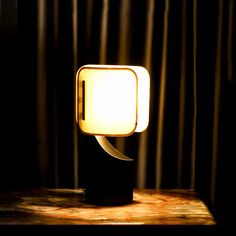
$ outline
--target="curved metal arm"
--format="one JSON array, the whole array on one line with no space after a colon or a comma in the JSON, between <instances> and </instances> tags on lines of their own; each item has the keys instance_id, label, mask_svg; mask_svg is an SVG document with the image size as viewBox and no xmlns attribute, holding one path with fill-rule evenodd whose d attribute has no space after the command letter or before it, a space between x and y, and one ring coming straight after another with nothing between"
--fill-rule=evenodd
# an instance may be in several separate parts
<instances>
[{"instance_id":1,"label":"curved metal arm","mask_svg":"<svg viewBox=\"0 0 236 236\"><path fill-rule=\"evenodd\" d=\"M117 159L119 159L125 161L133 161L133 159L129 158L129 157L122 153L117 149L109 142L105 136L99 136L95 135L95 137L102 148L110 155Z\"/></svg>"}]
</instances>

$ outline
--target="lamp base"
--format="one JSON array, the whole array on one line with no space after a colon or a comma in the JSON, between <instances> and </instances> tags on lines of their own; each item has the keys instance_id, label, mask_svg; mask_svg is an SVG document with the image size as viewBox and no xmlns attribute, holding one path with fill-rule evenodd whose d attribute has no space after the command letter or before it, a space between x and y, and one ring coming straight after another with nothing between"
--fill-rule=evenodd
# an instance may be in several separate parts
<instances>
[{"instance_id":1,"label":"lamp base","mask_svg":"<svg viewBox=\"0 0 236 236\"><path fill-rule=\"evenodd\" d=\"M88 188L86 189L85 190L85 198L88 203L104 206L113 206L130 204L133 200L133 189L119 189L115 190L105 189L92 189Z\"/></svg>"},{"instance_id":2,"label":"lamp base","mask_svg":"<svg viewBox=\"0 0 236 236\"><path fill-rule=\"evenodd\" d=\"M84 155L83 164L83 177L84 181L83 188L85 192L85 200L91 204L108 206L123 205L131 203L133 200L134 176L134 161L126 161L114 158L104 151L98 143L96 139L89 139L90 146L86 149L86 155Z\"/></svg>"}]
</instances>

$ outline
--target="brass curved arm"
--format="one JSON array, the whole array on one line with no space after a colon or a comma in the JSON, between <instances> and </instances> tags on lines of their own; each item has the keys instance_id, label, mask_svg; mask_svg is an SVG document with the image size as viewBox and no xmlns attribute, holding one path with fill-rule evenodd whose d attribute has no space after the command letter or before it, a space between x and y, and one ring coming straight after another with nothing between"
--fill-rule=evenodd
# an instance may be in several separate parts
<instances>
[{"instance_id":1,"label":"brass curved arm","mask_svg":"<svg viewBox=\"0 0 236 236\"><path fill-rule=\"evenodd\" d=\"M133 159L129 158L129 157L122 153L117 149L109 142L105 136L99 136L95 135L95 137L102 148L110 155L117 159L119 159L125 161L133 161Z\"/></svg>"}]
</instances>

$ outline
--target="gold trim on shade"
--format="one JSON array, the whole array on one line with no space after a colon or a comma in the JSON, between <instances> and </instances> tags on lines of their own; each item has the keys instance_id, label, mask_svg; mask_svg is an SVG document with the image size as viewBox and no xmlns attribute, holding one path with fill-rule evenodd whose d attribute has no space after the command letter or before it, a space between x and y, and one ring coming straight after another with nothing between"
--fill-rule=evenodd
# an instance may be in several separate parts
<instances>
[{"instance_id":1,"label":"gold trim on shade","mask_svg":"<svg viewBox=\"0 0 236 236\"><path fill-rule=\"evenodd\" d=\"M93 135L101 135L113 137L122 137L129 136L134 133L137 126L138 118L138 78L135 72L135 71L128 67L123 66L107 65L85 65L80 68L77 73L76 78L76 84L77 90L76 88L77 93L76 97L77 97L76 112L77 110L76 116L76 120L78 123L82 132L86 134ZM82 121L81 117L82 111L82 92L80 82L80 73L85 69L102 70L109 71L113 70L114 71L128 70L133 73L134 77L136 81L136 93L135 116L135 120L131 123L133 123L133 127L129 127L129 130L123 133L120 133L121 131L114 133L105 133L92 132L83 128L83 126L82 122L84 123L87 121ZM121 94L122 96L122 92L121 90Z\"/></svg>"}]
</instances>

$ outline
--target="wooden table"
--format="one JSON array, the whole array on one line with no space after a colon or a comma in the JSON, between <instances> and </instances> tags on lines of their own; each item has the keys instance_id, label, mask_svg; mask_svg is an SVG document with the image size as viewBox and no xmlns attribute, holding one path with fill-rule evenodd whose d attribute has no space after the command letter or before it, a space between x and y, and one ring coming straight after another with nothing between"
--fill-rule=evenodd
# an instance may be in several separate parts
<instances>
[{"instance_id":1,"label":"wooden table","mask_svg":"<svg viewBox=\"0 0 236 236\"><path fill-rule=\"evenodd\" d=\"M200 200L195 192L190 190L164 190L160 191L148 189L144 190L134 190L134 200L131 204L120 206L99 206L87 204L84 199L84 194L82 189L75 190L71 189L39 189L35 190L16 192L0 193L0 232L13 233L19 234L21 230L32 235L32 230L43 236L47 232L60 234L71 235L69 234L84 235L124 235L128 232L137 235L158 235L174 233L184 233L193 235L210 235L209 232L215 232L217 225L205 204Z\"/></svg>"}]
</instances>

